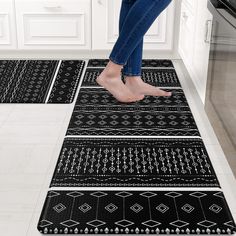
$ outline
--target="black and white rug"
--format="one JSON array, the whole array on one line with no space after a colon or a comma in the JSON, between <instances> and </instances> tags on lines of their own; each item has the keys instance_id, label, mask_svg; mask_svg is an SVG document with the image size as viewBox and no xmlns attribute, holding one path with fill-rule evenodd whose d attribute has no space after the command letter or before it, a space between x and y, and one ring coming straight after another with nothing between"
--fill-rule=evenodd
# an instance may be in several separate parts
<instances>
[{"instance_id":1,"label":"black and white rug","mask_svg":"<svg viewBox=\"0 0 236 236\"><path fill-rule=\"evenodd\" d=\"M169 97L161 97L147 96L144 100L130 104L119 103L109 92L102 88L81 88L80 90L72 116L69 125L66 135L127 135L170 136L200 136L200 135L193 116L182 90L178 90L166 89L166 91L173 91L173 96Z\"/></svg>"},{"instance_id":2,"label":"black and white rug","mask_svg":"<svg viewBox=\"0 0 236 236\"><path fill-rule=\"evenodd\" d=\"M174 68L174 66L171 60L165 59L143 59L142 62L142 67L170 67ZM88 62L88 66L86 67L105 67L107 64L109 60L110 59L102 59L94 58L96 59L90 59Z\"/></svg>"},{"instance_id":3,"label":"black and white rug","mask_svg":"<svg viewBox=\"0 0 236 236\"><path fill-rule=\"evenodd\" d=\"M141 78L142 76L143 81L155 86L164 87L181 87L181 85L177 75L175 69L165 68L157 69L159 68L144 68L146 67L142 68L142 73ZM100 74L103 70L105 68L86 68L85 74L83 79L82 86L87 87L100 87L100 85L96 83L96 79ZM121 76L121 78L124 82L124 78L123 71L122 69Z\"/></svg>"},{"instance_id":4,"label":"black and white rug","mask_svg":"<svg viewBox=\"0 0 236 236\"><path fill-rule=\"evenodd\" d=\"M126 104L118 102L109 92L96 84L95 79L109 60L101 59L91 59L88 63L66 134L53 175L46 200L38 224L38 230L45 234L192 234L233 234L236 230L234 221L223 194L220 190L220 185L203 141L172 62L168 60L143 60L142 77L146 82L172 92L172 97L159 97L147 96L142 101Z\"/></svg>"},{"instance_id":5,"label":"black and white rug","mask_svg":"<svg viewBox=\"0 0 236 236\"><path fill-rule=\"evenodd\" d=\"M226 234L230 234L236 231L235 225L222 192L212 191L113 191L88 191L83 190L79 191L49 191L48 193L38 225L38 230L43 233L48 234L130 234Z\"/></svg>"},{"instance_id":6,"label":"black and white rug","mask_svg":"<svg viewBox=\"0 0 236 236\"><path fill-rule=\"evenodd\" d=\"M74 99L77 88L85 65L85 61L81 60L10 60L0 60L0 103L72 103Z\"/></svg>"},{"instance_id":7,"label":"black and white rug","mask_svg":"<svg viewBox=\"0 0 236 236\"><path fill-rule=\"evenodd\" d=\"M122 138L65 138L54 173L50 187L92 186L124 186L179 187L220 187L204 144L201 139L190 139L186 138L172 139Z\"/></svg>"},{"instance_id":8,"label":"black and white rug","mask_svg":"<svg viewBox=\"0 0 236 236\"><path fill-rule=\"evenodd\" d=\"M169 88L163 90L172 92L172 96L168 97L159 96L153 97L155 96L147 96L142 100L138 102L129 103L125 104L121 103L114 98L108 91L103 88L94 88L88 87L90 88L81 87L79 92L75 106L75 110L93 109L94 110L98 109L99 110L135 110L135 109L152 111L150 110L158 110L185 111L190 111L190 108L184 93L182 89L173 88L169 89Z\"/></svg>"}]
</instances>

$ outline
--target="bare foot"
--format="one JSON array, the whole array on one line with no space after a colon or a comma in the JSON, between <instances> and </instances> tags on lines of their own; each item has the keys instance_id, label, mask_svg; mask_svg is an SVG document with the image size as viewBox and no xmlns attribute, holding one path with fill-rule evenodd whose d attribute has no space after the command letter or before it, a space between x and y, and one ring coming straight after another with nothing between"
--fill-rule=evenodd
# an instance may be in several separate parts
<instances>
[{"instance_id":1,"label":"bare foot","mask_svg":"<svg viewBox=\"0 0 236 236\"><path fill-rule=\"evenodd\" d=\"M121 78L120 74L115 74L108 71L107 72L105 68L100 75L96 78L96 82L101 86L108 90L118 101L126 103L138 101L143 99L144 97L144 95L140 94L135 94L126 86L125 85L121 79Z\"/></svg>"},{"instance_id":2,"label":"bare foot","mask_svg":"<svg viewBox=\"0 0 236 236\"><path fill-rule=\"evenodd\" d=\"M125 76L125 84L133 93L137 94L141 94L155 96L171 96L172 94L171 92L167 92L163 90L159 89L161 88L156 87L144 82L141 78L140 76Z\"/></svg>"}]
</instances>

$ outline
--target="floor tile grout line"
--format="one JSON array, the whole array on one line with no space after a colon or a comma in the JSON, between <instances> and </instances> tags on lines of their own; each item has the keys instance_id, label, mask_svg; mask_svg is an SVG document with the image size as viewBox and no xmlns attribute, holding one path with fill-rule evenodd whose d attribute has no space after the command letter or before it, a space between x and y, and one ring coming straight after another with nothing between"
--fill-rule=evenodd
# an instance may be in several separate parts
<instances>
[{"instance_id":1,"label":"floor tile grout line","mask_svg":"<svg viewBox=\"0 0 236 236\"><path fill-rule=\"evenodd\" d=\"M62 60L59 60L59 62L57 66L56 73L55 71L54 77L49 90L45 101L44 103L47 103L49 99L52 89L56 80L58 73L59 70L62 62Z\"/></svg>"}]
</instances>

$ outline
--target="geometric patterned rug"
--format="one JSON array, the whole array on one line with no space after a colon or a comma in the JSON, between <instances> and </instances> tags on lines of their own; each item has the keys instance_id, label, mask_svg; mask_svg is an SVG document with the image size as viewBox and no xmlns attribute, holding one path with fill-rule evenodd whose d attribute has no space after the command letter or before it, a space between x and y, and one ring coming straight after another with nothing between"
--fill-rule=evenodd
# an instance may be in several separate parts
<instances>
[{"instance_id":1,"label":"geometric patterned rug","mask_svg":"<svg viewBox=\"0 0 236 236\"><path fill-rule=\"evenodd\" d=\"M74 99L83 70L86 62L82 60L0 60L0 103L72 103Z\"/></svg>"},{"instance_id":2,"label":"geometric patterned rug","mask_svg":"<svg viewBox=\"0 0 236 236\"><path fill-rule=\"evenodd\" d=\"M169 97L161 97L147 96L144 100L125 105L117 101L109 92L102 88L85 88L81 87L66 135L133 135L178 136L200 136L198 129L193 116L186 99L182 90L167 89L167 91L173 91L173 96Z\"/></svg>"},{"instance_id":3,"label":"geometric patterned rug","mask_svg":"<svg viewBox=\"0 0 236 236\"><path fill-rule=\"evenodd\" d=\"M110 93L96 83L95 79L107 64L108 59L90 59L87 64L73 111L44 204L38 223L38 230L45 234L176 234L232 234L236 232L236 228L233 218L222 191L209 155L201 136L178 77L177 73L171 60L165 60L143 59L142 64L142 80L172 92L172 97L161 97L147 96L141 101L126 104L118 102Z\"/></svg>"},{"instance_id":4,"label":"geometric patterned rug","mask_svg":"<svg viewBox=\"0 0 236 236\"><path fill-rule=\"evenodd\" d=\"M161 60L163 59L143 59L142 62L142 67L153 67L157 68L158 67L164 68L171 67L169 68L174 68L174 66L171 60L165 59ZM87 67L106 67L106 66L109 61L109 59L90 59L88 63Z\"/></svg>"},{"instance_id":5,"label":"geometric patterned rug","mask_svg":"<svg viewBox=\"0 0 236 236\"><path fill-rule=\"evenodd\" d=\"M181 87L181 85L177 75L175 71L174 66L171 60L170 60L143 59L145 60L142 60L142 71L141 75L143 80L144 81L152 85L162 87ZM103 69L107 64L109 60L107 59L90 59L88 63L84 78L82 84L82 86L91 87L100 87L100 85L96 83L95 79L99 76ZM123 72L123 68L121 76L122 80L124 80Z\"/></svg>"},{"instance_id":6,"label":"geometric patterned rug","mask_svg":"<svg viewBox=\"0 0 236 236\"><path fill-rule=\"evenodd\" d=\"M93 187L104 186L114 186L121 187L125 186L166 187L219 187L218 181L203 142L200 138L196 139L182 138L175 139L133 138L69 138L65 139L58 159L51 185L51 187L72 187L89 186Z\"/></svg>"},{"instance_id":7,"label":"geometric patterned rug","mask_svg":"<svg viewBox=\"0 0 236 236\"><path fill-rule=\"evenodd\" d=\"M212 191L130 191L49 191L46 200L38 226L39 231L46 234L56 233L73 234L169 234L231 234L235 228L232 216L230 213L222 192Z\"/></svg>"},{"instance_id":8,"label":"geometric patterned rug","mask_svg":"<svg viewBox=\"0 0 236 236\"><path fill-rule=\"evenodd\" d=\"M155 86L164 87L181 87L178 77L174 69L166 68L161 69L153 68L143 68L141 74L143 81ZM85 74L82 86L91 87L101 87L101 86L97 84L95 80L100 73L102 72L103 68L87 68ZM124 79L123 73L121 77L123 81Z\"/></svg>"}]
</instances>

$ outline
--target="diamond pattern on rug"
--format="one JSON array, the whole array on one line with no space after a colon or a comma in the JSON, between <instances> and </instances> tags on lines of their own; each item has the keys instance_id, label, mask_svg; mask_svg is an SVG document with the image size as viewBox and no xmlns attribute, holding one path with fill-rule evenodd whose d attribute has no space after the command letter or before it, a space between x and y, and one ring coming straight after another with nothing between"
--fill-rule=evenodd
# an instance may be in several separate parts
<instances>
[{"instance_id":1,"label":"diamond pattern on rug","mask_svg":"<svg viewBox=\"0 0 236 236\"><path fill-rule=\"evenodd\" d=\"M125 104L118 101L104 89L88 88L81 88L69 125L66 135L137 135L160 136L166 136L170 135L177 136L201 136L196 125L194 118L183 93L184 91L167 89L167 91L173 91L174 96L168 97L145 96L147 97L141 101Z\"/></svg>"},{"instance_id":2,"label":"diamond pattern on rug","mask_svg":"<svg viewBox=\"0 0 236 236\"><path fill-rule=\"evenodd\" d=\"M49 99L47 103L72 103L74 99L82 74L83 70L85 66L85 61L79 60L69 60L67 61L62 61L61 65L54 84L52 89L50 95Z\"/></svg>"},{"instance_id":3,"label":"diamond pattern on rug","mask_svg":"<svg viewBox=\"0 0 236 236\"><path fill-rule=\"evenodd\" d=\"M52 198L47 196L38 225L38 229L41 233L50 234L88 234L149 234L234 234L236 229L235 224L224 197L219 197L215 191L203 191L202 197L197 197L190 191L179 191L177 192L163 191L146 192L142 191L103 191L100 195L96 195L100 192L78 190L78 197L72 197L68 194L71 191L57 191L58 195ZM55 210L56 206L63 206L63 211ZM84 210L80 211L82 205Z\"/></svg>"},{"instance_id":4,"label":"diamond pattern on rug","mask_svg":"<svg viewBox=\"0 0 236 236\"><path fill-rule=\"evenodd\" d=\"M103 109L107 110L114 109L118 110L122 109L131 110L138 109L153 110L157 109L162 110L169 110L174 111L183 110L190 111L189 105L182 89L165 89L165 91L171 91L173 95L169 97L159 96L147 96L142 100L138 102L129 103L125 104L118 102L114 97L110 95L108 91L103 88L98 89L96 88L87 88L81 87L80 91L75 105L76 109L82 110L87 109Z\"/></svg>"},{"instance_id":5,"label":"diamond pattern on rug","mask_svg":"<svg viewBox=\"0 0 236 236\"><path fill-rule=\"evenodd\" d=\"M59 60L0 60L0 103L45 103L56 72L59 64ZM72 102L86 61L79 60L75 61L65 60L61 64L52 89L49 102L52 103L68 103Z\"/></svg>"},{"instance_id":6,"label":"diamond pattern on rug","mask_svg":"<svg viewBox=\"0 0 236 236\"><path fill-rule=\"evenodd\" d=\"M54 173L50 187L55 187L100 186L131 186L186 187L220 187L204 144L201 139L175 139L115 138L65 138ZM191 207L185 206L185 211L191 211ZM212 210L218 211L216 207L212 205Z\"/></svg>"},{"instance_id":7,"label":"diamond pattern on rug","mask_svg":"<svg viewBox=\"0 0 236 236\"><path fill-rule=\"evenodd\" d=\"M181 87L181 85L177 75L175 69L170 69L168 68L164 69L150 68L142 68L142 73L141 77L143 81L152 85L160 87ZM96 79L100 74L103 70L105 68L86 68L86 69L82 84L82 87L101 87L98 83L97 85ZM124 82L123 70L121 72L121 78Z\"/></svg>"},{"instance_id":8,"label":"diamond pattern on rug","mask_svg":"<svg viewBox=\"0 0 236 236\"><path fill-rule=\"evenodd\" d=\"M172 61L167 59L143 59L142 62L142 67L174 67ZM106 66L109 61L109 59L99 59L95 58L97 59L90 59L88 62L88 66L86 67L106 67Z\"/></svg>"},{"instance_id":9,"label":"diamond pattern on rug","mask_svg":"<svg viewBox=\"0 0 236 236\"><path fill-rule=\"evenodd\" d=\"M83 80L68 128L53 175L50 186L38 224L38 229L41 233L50 234L203 234L235 234L235 223L222 192L217 191L206 191L205 187L220 187L206 149L183 91L172 63L164 60L143 60L142 77L146 82L172 92L172 97L162 97L146 96L142 101L126 104L118 102L110 93L95 83L95 79L99 74L108 61L101 59L90 60ZM61 102L62 98L67 101L71 101L71 97L66 95L67 91L74 94L75 90L70 90L71 83L78 84L77 77L71 73L70 68L80 71L79 67L67 65L65 71L59 71L59 82L55 82L54 86L58 92L53 89L49 101ZM161 191L149 191L150 187L181 187L182 191L170 191L165 188ZM201 191L187 191L186 187L200 187ZM99 187L99 189L87 191L84 187ZM109 187L115 187L115 191L106 191ZM68 191L62 191L62 187L66 187ZM134 191L138 187L144 187L138 191ZM151 137L134 137L143 135ZM121 192L117 187L124 188ZM69 81L70 76L74 79Z\"/></svg>"},{"instance_id":10,"label":"diamond pattern on rug","mask_svg":"<svg viewBox=\"0 0 236 236\"><path fill-rule=\"evenodd\" d=\"M51 84L59 61L39 60L0 60L0 103L42 103L45 101L48 90Z\"/></svg>"}]
</instances>

